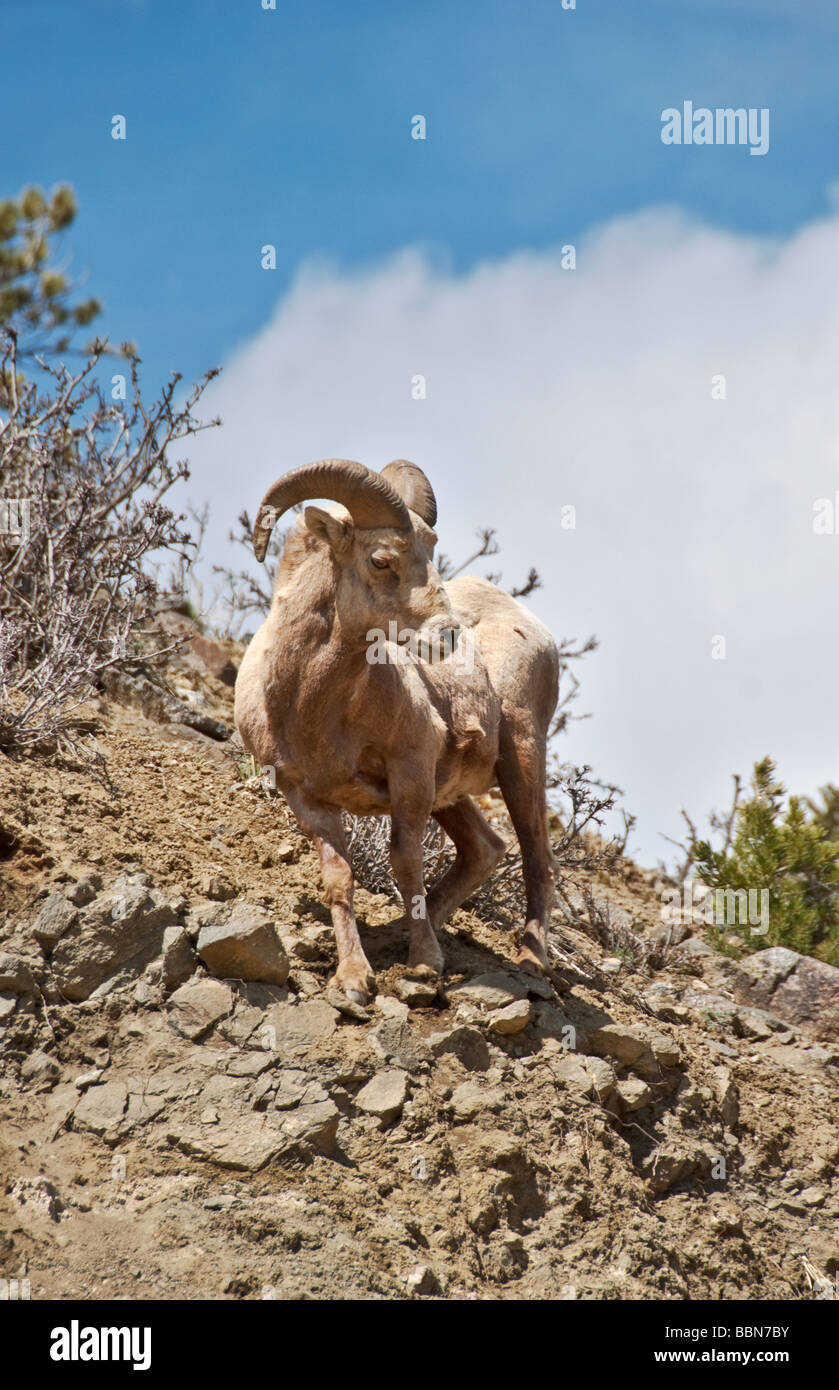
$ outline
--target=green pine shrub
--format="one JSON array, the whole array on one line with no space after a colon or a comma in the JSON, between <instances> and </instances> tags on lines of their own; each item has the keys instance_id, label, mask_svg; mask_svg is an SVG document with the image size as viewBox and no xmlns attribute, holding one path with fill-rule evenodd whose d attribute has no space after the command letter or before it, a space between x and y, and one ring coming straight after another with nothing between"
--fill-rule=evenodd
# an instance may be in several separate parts
<instances>
[{"instance_id":1,"label":"green pine shrub","mask_svg":"<svg viewBox=\"0 0 839 1390\"><path fill-rule=\"evenodd\" d=\"M749 798L735 805L721 848L714 848L708 840L693 839L691 846L697 877L712 890L769 890L768 932L760 935L738 911L736 921L710 927L711 943L730 955L739 956L777 944L839 966L839 839L832 838L827 824L817 815L809 815L804 800L791 795L784 809L785 788L776 777L775 765L768 757L754 765Z\"/></svg>"}]
</instances>

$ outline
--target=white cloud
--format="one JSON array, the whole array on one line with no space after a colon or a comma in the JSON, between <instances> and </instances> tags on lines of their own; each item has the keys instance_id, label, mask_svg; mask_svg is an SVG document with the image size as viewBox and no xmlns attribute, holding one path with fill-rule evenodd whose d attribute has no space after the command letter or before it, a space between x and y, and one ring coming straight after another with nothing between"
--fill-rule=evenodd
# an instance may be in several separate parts
<instances>
[{"instance_id":1,"label":"white cloud","mask_svg":"<svg viewBox=\"0 0 839 1390\"><path fill-rule=\"evenodd\" d=\"M839 537L813 534L813 502L839 491L839 216L834 215L774 243L710 229L662 208L611 222L577 245L577 271L562 270L557 252L518 254L458 277L415 250L363 274L306 266L264 330L235 355L208 399L225 426L198 438L190 495L211 500L210 556L221 559L227 528L244 505L252 512L273 477L300 463L333 454L356 458L376 468L398 455L423 465L439 495L441 548L455 556L467 554L479 524L498 527L504 580L518 582L533 563L545 581L531 605L559 636L598 633L602 647L583 663L581 707L593 712L566 740L565 754L620 782L639 821L633 844L648 861L669 853L659 833L680 834L680 805L698 816L727 798L730 775L770 752L791 788L806 792L839 775L837 738ZM417 372L427 377L427 400L411 399L410 381ZM577 530L559 529L560 507L576 507ZM711 400L711 377L726 376L727 400ZM710 659L715 634L726 638L726 660Z\"/></svg>"}]
</instances>

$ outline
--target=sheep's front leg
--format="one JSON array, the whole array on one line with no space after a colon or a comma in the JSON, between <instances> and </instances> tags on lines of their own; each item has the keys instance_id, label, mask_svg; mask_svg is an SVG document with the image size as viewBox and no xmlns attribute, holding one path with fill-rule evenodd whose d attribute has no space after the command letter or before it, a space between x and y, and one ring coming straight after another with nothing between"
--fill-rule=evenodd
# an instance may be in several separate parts
<instances>
[{"instance_id":1,"label":"sheep's front leg","mask_svg":"<svg viewBox=\"0 0 839 1390\"><path fill-rule=\"evenodd\" d=\"M306 802L287 794L295 813L313 839L320 858L325 902L330 910L338 955L338 965L332 981L349 999L358 1004L368 1003L375 991L375 977L364 951L358 931L353 908L354 883L340 811Z\"/></svg>"},{"instance_id":2,"label":"sheep's front leg","mask_svg":"<svg viewBox=\"0 0 839 1390\"><path fill-rule=\"evenodd\" d=\"M410 967L427 967L438 973L443 970L444 958L430 921L423 879L423 856L422 841L433 801L433 789L418 787L409 780L389 778L392 828L390 852L391 866L405 908L405 919L409 927L409 954L408 963Z\"/></svg>"}]
</instances>

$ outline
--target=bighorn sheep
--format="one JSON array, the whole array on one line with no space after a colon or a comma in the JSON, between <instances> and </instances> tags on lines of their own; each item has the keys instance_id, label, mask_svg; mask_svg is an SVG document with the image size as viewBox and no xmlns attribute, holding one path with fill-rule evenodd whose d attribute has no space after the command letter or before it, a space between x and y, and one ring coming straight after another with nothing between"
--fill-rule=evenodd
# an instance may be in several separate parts
<instances>
[{"instance_id":1,"label":"bighorn sheep","mask_svg":"<svg viewBox=\"0 0 839 1390\"><path fill-rule=\"evenodd\" d=\"M284 546L269 615L246 649L235 688L235 723L245 746L261 765L275 767L277 785L320 853L325 900L330 909L339 953L335 984L354 1002L367 1002L374 983L353 913L353 883L341 810L364 816L389 813L392 821L391 864L410 932L409 966L441 971L444 959L434 931L482 883L505 852L505 842L490 826L470 798L499 786L520 842L528 912L517 962L539 971L547 966L547 930L553 898L553 864L547 829L545 786L546 736L557 698L558 654L549 631L514 599L487 581L465 576L444 584L433 563L437 507L430 484L421 469L401 459L377 473L356 462L331 458L287 472L267 493L256 516L252 543L258 560L264 558L272 528L283 511L309 498L325 498L341 504L338 510L307 506ZM452 866L425 895L421 838L432 815L452 840L457 851ZM445 638L443 658L435 661L399 646L410 633ZM385 662L370 660L371 636L384 633Z\"/></svg>"}]
</instances>

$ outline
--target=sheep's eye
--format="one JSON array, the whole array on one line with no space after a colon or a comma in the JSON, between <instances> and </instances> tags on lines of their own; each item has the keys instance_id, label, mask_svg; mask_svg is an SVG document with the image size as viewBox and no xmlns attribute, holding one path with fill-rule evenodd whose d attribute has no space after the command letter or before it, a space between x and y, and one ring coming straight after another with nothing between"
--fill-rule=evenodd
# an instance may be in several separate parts
<instances>
[{"instance_id":1,"label":"sheep's eye","mask_svg":"<svg viewBox=\"0 0 839 1390\"><path fill-rule=\"evenodd\" d=\"M390 567L389 558L381 553L373 553L370 558L372 565L379 569L386 569Z\"/></svg>"}]
</instances>

